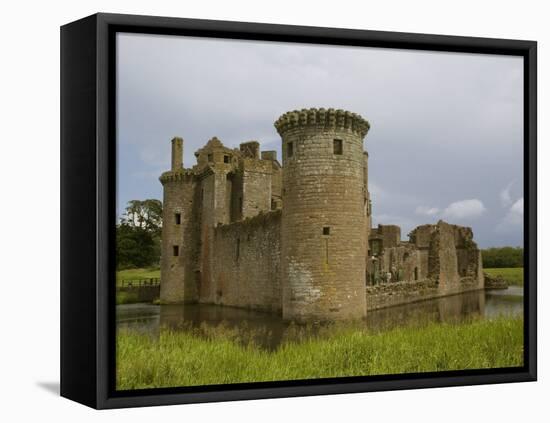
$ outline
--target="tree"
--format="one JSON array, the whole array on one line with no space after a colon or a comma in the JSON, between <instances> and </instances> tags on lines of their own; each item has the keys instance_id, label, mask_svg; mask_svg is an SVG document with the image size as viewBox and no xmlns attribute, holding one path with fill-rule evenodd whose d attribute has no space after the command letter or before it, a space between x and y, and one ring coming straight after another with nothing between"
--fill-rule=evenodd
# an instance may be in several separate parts
<instances>
[{"instance_id":1,"label":"tree","mask_svg":"<svg viewBox=\"0 0 550 423\"><path fill-rule=\"evenodd\" d=\"M146 200L132 200L128 202L125 213L116 228L116 250L117 268L145 267L159 264L161 249L162 211L162 202L155 199L148 199Z\"/></svg>"},{"instance_id":2,"label":"tree","mask_svg":"<svg viewBox=\"0 0 550 423\"><path fill-rule=\"evenodd\" d=\"M151 233L160 233L162 226L162 201L155 199L147 199L145 200L133 200L129 201L124 215L121 220L125 223L132 227L139 227Z\"/></svg>"},{"instance_id":3,"label":"tree","mask_svg":"<svg viewBox=\"0 0 550 423\"><path fill-rule=\"evenodd\" d=\"M517 247L502 247L500 248L491 248L482 250L482 259L484 268L506 268L523 267L523 255L524 253L523 248Z\"/></svg>"},{"instance_id":4,"label":"tree","mask_svg":"<svg viewBox=\"0 0 550 423\"><path fill-rule=\"evenodd\" d=\"M155 254L155 247L153 238L150 233L141 228L128 225L123 223L117 227L117 241L116 245L117 263L117 268L142 267L152 266L158 260Z\"/></svg>"}]
</instances>

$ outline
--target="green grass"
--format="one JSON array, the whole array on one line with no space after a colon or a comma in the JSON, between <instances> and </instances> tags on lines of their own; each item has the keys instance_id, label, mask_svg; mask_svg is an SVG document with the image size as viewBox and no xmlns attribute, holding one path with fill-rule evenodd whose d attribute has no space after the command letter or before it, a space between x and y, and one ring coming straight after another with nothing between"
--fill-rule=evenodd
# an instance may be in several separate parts
<instances>
[{"instance_id":1,"label":"green grass","mask_svg":"<svg viewBox=\"0 0 550 423\"><path fill-rule=\"evenodd\" d=\"M138 302L138 298L137 293L127 292L120 292L120 291L116 293L116 305L137 303Z\"/></svg>"},{"instance_id":2,"label":"green grass","mask_svg":"<svg viewBox=\"0 0 550 423\"><path fill-rule=\"evenodd\" d=\"M500 276L505 280L511 285L524 286L524 277L523 268L487 268L489 269L482 269L491 276L495 277Z\"/></svg>"},{"instance_id":3,"label":"green grass","mask_svg":"<svg viewBox=\"0 0 550 423\"><path fill-rule=\"evenodd\" d=\"M247 382L307 379L367 375L395 374L463 369L493 368L522 366L523 360L523 320L519 318L500 317L493 320L475 320L465 323L432 323L395 329L385 332L370 332L353 325L334 326L311 338L285 342L276 351L268 351L250 343L244 345L235 341L234 332L214 329L210 334L193 331L174 332L164 328L158 337L123 330L119 331L117 338L117 389L131 389L236 383Z\"/></svg>"},{"instance_id":4,"label":"green grass","mask_svg":"<svg viewBox=\"0 0 550 423\"><path fill-rule=\"evenodd\" d=\"M121 282L119 281L126 280L136 280L141 279L160 278L160 270L157 266L152 268L140 268L120 270L116 273L117 286Z\"/></svg>"}]
</instances>

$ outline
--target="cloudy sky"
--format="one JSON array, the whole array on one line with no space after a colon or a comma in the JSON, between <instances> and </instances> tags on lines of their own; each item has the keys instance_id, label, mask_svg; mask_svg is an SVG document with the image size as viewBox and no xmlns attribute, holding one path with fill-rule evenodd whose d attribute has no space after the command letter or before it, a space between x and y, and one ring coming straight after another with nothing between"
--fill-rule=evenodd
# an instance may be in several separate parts
<instances>
[{"instance_id":1,"label":"cloudy sky","mask_svg":"<svg viewBox=\"0 0 550 423\"><path fill-rule=\"evenodd\" d=\"M369 180L373 206L374 223L401 225L403 238L416 225L442 220L473 227L476 240L481 246L522 245L523 197L523 63L520 57L283 43L218 40L188 37L118 34L117 83L118 213L122 212L128 199L162 198L162 188L157 176L170 167L170 139L176 135L184 138L184 167L191 167L195 162L193 153L215 135L229 148L249 140L260 140L262 150L277 150L280 159L280 139L272 123L285 111L310 107L341 108L358 113L372 123L364 147L369 153Z\"/></svg>"}]
</instances>

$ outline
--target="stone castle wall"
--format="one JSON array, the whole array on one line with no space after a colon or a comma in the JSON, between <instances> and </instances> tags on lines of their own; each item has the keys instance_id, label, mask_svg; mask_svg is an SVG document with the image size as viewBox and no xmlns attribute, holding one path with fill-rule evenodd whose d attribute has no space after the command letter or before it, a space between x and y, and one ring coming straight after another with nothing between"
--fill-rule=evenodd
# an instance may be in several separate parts
<instances>
[{"instance_id":1,"label":"stone castle wall","mask_svg":"<svg viewBox=\"0 0 550 423\"><path fill-rule=\"evenodd\" d=\"M414 281L405 281L389 283L384 283L375 285L367 286L367 304L368 310L380 309L415 301L432 298L436 297L438 292L438 285L433 281L429 279Z\"/></svg>"},{"instance_id":2,"label":"stone castle wall","mask_svg":"<svg viewBox=\"0 0 550 423\"><path fill-rule=\"evenodd\" d=\"M274 124L282 139L283 167L278 163L275 151L261 151L258 141L243 142L238 149L226 148L216 136L195 153L197 164L190 169L183 169L183 140L175 137L172 143L172 169L159 177L164 189L164 197L160 301L164 303L198 302L256 309L281 313L285 319L302 321L364 318L368 309L375 309L483 288L484 284L480 251L474 241L471 229L441 222L419 226L410 233L408 241L402 241L400 226L383 224L371 229L371 206L368 188L368 155L363 148L363 140L369 128L369 123L354 113L331 109L309 109L285 113Z\"/></svg>"},{"instance_id":3,"label":"stone castle wall","mask_svg":"<svg viewBox=\"0 0 550 423\"><path fill-rule=\"evenodd\" d=\"M311 109L306 111L290 112L282 116L275 125L283 140L283 212L281 226L282 249L281 258L283 297L283 318L295 320L363 318L366 314L365 283L365 262L367 238L366 218L364 203L364 178L363 139L368 129L368 123L355 115L341 111L328 111Z\"/></svg>"},{"instance_id":4,"label":"stone castle wall","mask_svg":"<svg viewBox=\"0 0 550 423\"><path fill-rule=\"evenodd\" d=\"M476 280L479 288L483 287L482 267L480 251L473 239L473 234L470 228L454 225L441 221L434 225L423 225L416 228L410 233L408 242L400 241L399 227L391 225L380 225L372 231L369 242L370 246L369 255L372 255L367 268L369 275L368 279L371 284L388 282L415 281L427 279L434 281L442 293L449 292L455 292L457 287L461 286L460 282L466 278Z\"/></svg>"},{"instance_id":5,"label":"stone castle wall","mask_svg":"<svg viewBox=\"0 0 550 423\"><path fill-rule=\"evenodd\" d=\"M367 287L366 291L367 305L368 310L373 310L380 309L447 296L481 289L478 279L468 278L462 278L459 283L443 291L435 281L430 279L426 279L415 281L405 281L389 283L384 283Z\"/></svg>"},{"instance_id":6,"label":"stone castle wall","mask_svg":"<svg viewBox=\"0 0 550 423\"><path fill-rule=\"evenodd\" d=\"M209 297L201 297L201 302L255 309L276 312L280 312L282 307L282 300L280 279L280 233L281 211L275 211L260 214L252 218L216 227L214 233L213 248L216 252L216 259L214 263Z\"/></svg>"}]
</instances>

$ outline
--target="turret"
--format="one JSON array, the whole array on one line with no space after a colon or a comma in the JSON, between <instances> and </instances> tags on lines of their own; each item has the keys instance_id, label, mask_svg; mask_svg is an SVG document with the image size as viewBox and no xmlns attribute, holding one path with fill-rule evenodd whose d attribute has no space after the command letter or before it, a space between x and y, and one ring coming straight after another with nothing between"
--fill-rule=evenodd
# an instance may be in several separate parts
<instances>
[{"instance_id":1,"label":"turret","mask_svg":"<svg viewBox=\"0 0 550 423\"><path fill-rule=\"evenodd\" d=\"M283 317L288 320L308 321L363 318L366 314L366 292L365 288L367 235L365 208L365 188L363 140L369 129L369 123L358 115L347 111L330 109L308 109L285 113L275 122L275 126L282 139L283 165L283 210L281 228L281 266L283 297Z\"/></svg>"},{"instance_id":2,"label":"turret","mask_svg":"<svg viewBox=\"0 0 550 423\"><path fill-rule=\"evenodd\" d=\"M165 303L180 303L197 301L197 284L195 274L194 260L196 256L196 217L193 213L194 192L195 184L193 173L189 170L183 168L183 138L174 137L172 143L171 170L163 173L159 179L163 186L163 213L160 302Z\"/></svg>"}]
</instances>

